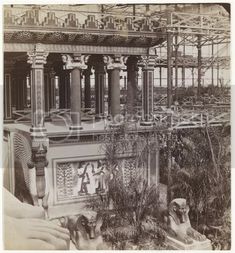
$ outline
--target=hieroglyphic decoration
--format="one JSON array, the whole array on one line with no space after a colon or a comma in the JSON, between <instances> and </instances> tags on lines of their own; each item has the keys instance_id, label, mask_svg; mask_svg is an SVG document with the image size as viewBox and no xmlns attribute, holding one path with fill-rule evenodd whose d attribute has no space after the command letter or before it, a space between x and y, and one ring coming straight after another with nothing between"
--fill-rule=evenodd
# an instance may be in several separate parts
<instances>
[{"instance_id":1,"label":"hieroglyphic decoration","mask_svg":"<svg viewBox=\"0 0 235 253\"><path fill-rule=\"evenodd\" d=\"M137 162L135 157L129 157L127 158L121 158L119 159L116 167L111 172L110 168L107 168L107 164L104 159L92 160L67 161L59 162L61 161L56 161L54 169L55 181L55 202L61 203L66 202L70 202L78 200L84 197L94 196L97 194L104 194L107 192L109 185L109 181L115 177L119 180L123 180L125 186L128 187L131 180L139 176L144 176L146 173L146 162Z\"/></svg>"},{"instance_id":2,"label":"hieroglyphic decoration","mask_svg":"<svg viewBox=\"0 0 235 253\"><path fill-rule=\"evenodd\" d=\"M128 56L115 55L113 56L106 55L104 56L103 57L104 63L107 64L107 68L108 70L111 69L116 69L114 68L121 69L126 69L126 65L125 64L128 58Z\"/></svg>"},{"instance_id":3,"label":"hieroglyphic decoration","mask_svg":"<svg viewBox=\"0 0 235 253\"><path fill-rule=\"evenodd\" d=\"M65 199L70 197L73 196L73 177L75 176L74 173L75 173L72 167L72 163L68 163L70 162L66 163L59 163L57 164L56 173L56 177L57 195L57 199L60 200L65 200Z\"/></svg>"},{"instance_id":4,"label":"hieroglyphic decoration","mask_svg":"<svg viewBox=\"0 0 235 253\"><path fill-rule=\"evenodd\" d=\"M71 200L78 199L83 196L90 196L99 193L105 193L107 189L108 185L107 181L108 177L108 172L104 165L103 160L97 160L95 161L81 161L61 162L57 162L55 170L56 179L56 199L58 202Z\"/></svg>"},{"instance_id":5,"label":"hieroglyphic decoration","mask_svg":"<svg viewBox=\"0 0 235 253\"><path fill-rule=\"evenodd\" d=\"M88 62L89 56L90 55L73 54L73 56L68 54L63 54L62 56L62 60L64 64L64 69L72 69L76 68L83 69L87 69L87 67L86 63Z\"/></svg>"}]
</instances>

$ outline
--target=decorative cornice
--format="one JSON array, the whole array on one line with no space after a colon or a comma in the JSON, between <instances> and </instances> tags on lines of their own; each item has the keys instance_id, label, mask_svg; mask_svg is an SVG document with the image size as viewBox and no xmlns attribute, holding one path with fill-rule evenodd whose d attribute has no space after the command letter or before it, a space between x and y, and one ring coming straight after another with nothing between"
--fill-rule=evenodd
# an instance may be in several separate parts
<instances>
[{"instance_id":1,"label":"decorative cornice","mask_svg":"<svg viewBox=\"0 0 235 253\"><path fill-rule=\"evenodd\" d=\"M29 52L28 53L28 59L27 63L31 64L31 67L34 68L42 68L45 63L46 65L46 59L48 55L48 52L45 52L43 47L41 43L40 45L39 43L35 45L34 50L35 51Z\"/></svg>"},{"instance_id":2,"label":"decorative cornice","mask_svg":"<svg viewBox=\"0 0 235 253\"><path fill-rule=\"evenodd\" d=\"M104 63L108 66L107 67L108 70L115 69L126 69L126 65L125 65L128 58L128 56L115 55L113 56L112 56L107 55L103 56Z\"/></svg>"},{"instance_id":3,"label":"decorative cornice","mask_svg":"<svg viewBox=\"0 0 235 253\"><path fill-rule=\"evenodd\" d=\"M64 69L67 70L77 68L84 70L82 69L87 69L87 67L86 63L88 62L89 56L89 55L74 54L73 56L72 56L68 54L63 54L62 56L62 60L64 64Z\"/></svg>"}]
</instances>

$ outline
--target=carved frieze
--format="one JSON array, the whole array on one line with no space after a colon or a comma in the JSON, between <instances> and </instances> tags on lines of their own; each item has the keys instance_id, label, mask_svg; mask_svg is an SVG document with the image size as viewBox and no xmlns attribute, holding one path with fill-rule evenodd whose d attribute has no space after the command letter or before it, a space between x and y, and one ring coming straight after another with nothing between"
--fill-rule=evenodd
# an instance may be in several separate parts
<instances>
[{"instance_id":1,"label":"carved frieze","mask_svg":"<svg viewBox=\"0 0 235 253\"><path fill-rule=\"evenodd\" d=\"M4 11L4 24L12 25L15 23L14 19L16 18L12 15L12 11L11 10L8 10Z\"/></svg>"},{"instance_id":2,"label":"carved frieze","mask_svg":"<svg viewBox=\"0 0 235 253\"><path fill-rule=\"evenodd\" d=\"M113 16L106 16L104 19L104 27L105 31L106 29L111 30L116 30L118 28Z\"/></svg>"},{"instance_id":3,"label":"carved frieze","mask_svg":"<svg viewBox=\"0 0 235 253\"><path fill-rule=\"evenodd\" d=\"M66 19L65 18L64 27L73 28L79 28L80 26L80 25L77 18L76 19L76 14L73 13L69 13Z\"/></svg>"},{"instance_id":4,"label":"carved frieze","mask_svg":"<svg viewBox=\"0 0 235 253\"><path fill-rule=\"evenodd\" d=\"M58 23L58 19L55 15L55 12L48 12L46 17L45 18L43 23L42 24L42 25L48 27L46 26L53 27L60 27L61 25L59 21Z\"/></svg>"},{"instance_id":5,"label":"carved frieze","mask_svg":"<svg viewBox=\"0 0 235 253\"><path fill-rule=\"evenodd\" d=\"M130 17L126 17L125 19L124 26L123 25L122 30L134 31L133 20L134 19Z\"/></svg>"},{"instance_id":6,"label":"carved frieze","mask_svg":"<svg viewBox=\"0 0 235 253\"><path fill-rule=\"evenodd\" d=\"M60 42L66 41L67 39L67 34L60 32L52 32L47 34L45 34L47 35L43 38L47 41L51 43Z\"/></svg>"},{"instance_id":7,"label":"carved frieze","mask_svg":"<svg viewBox=\"0 0 235 253\"><path fill-rule=\"evenodd\" d=\"M153 31L153 25L150 19L148 18L144 18L146 19L143 19L140 29L140 31L150 32Z\"/></svg>"},{"instance_id":8,"label":"carved frieze","mask_svg":"<svg viewBox=\"0 0 235 253\"><path fill-rule=\"evenodd\" d=\"M23 19L21 25L24 26L38 26L39 24L39 14L38 10L34 9L30 9L32 10L27 10L23 17Z\"/></svg>"},{"instance_id":9,"label":"carved frieze","mask_svg":"<svg viewBox=\"0 0 235 253\"><path fill-rule=\"evenodd\" d=\"M99 29L98 23L95 17L95 15L88 15L87 19L85 20L85 24L83 26L84 28L95 29Z\"/></svg>"},{"instance_id":10,"label":"carved frieze","mask_svg":"<svg viewBox=\"0 0 235 253\"><path fill-rule=\"evenodd\" d=\"M29 31L18 31L14 33L12 37L12 39L18 42L30 42L34 41L34 34Z\"/></svg>"}]
</instances>

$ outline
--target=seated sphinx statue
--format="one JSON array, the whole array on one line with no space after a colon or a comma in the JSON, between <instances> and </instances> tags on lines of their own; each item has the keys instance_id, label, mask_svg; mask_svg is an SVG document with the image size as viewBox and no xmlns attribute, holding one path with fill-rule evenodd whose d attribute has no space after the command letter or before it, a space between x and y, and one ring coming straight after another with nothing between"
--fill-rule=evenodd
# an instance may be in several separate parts
<instances>
[{"instance_id":1,"label":"seated sphinx statue","mask_svg":"<svg viewBox=\"0 0 235 253\"><path fill-rule=\"evenodd\" d=\"M178 198L173 200L172 200L169 206L167 221L167 230L170 236L186 244L192 244L193 240L198 241L205 241L207 238L203 235L198 232L194 229L192 227L189 218L188 214L189 210L189 206L186 204L186 200L182 198Z\"/></svg>"}]
</instances>

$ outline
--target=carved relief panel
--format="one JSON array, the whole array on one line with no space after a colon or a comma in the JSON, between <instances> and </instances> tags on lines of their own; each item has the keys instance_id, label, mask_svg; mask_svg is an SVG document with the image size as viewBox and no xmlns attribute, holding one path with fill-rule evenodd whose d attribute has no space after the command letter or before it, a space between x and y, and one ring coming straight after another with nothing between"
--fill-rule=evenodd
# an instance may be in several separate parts
<instances>
[{"instance_id":1,"label":"carved relief panel","mask_svg":"<svg viewBox=\"0 0 235 253\"><path fill-rule=\"evenodd\" d=\"M64 159L63 160L59 159L54 161L54 203L57 204L63 203L74 202L100 194L105 194L108 189L108 181L114 177L121 177L127 187L130 182L131 178L137 176L140 172L144 176L146 176L146 171L148 166L145 164L136 164L136 160L132 157L127 158L121 158L117 164L116 168L114 168L112 172L109 167L107 169L107 164L103 158L99 159L89 160L78 160L74 159L69 161Z\"/></svg>"}]
</instances>

